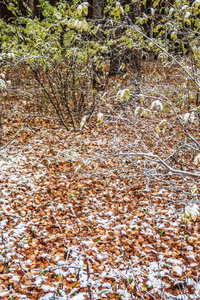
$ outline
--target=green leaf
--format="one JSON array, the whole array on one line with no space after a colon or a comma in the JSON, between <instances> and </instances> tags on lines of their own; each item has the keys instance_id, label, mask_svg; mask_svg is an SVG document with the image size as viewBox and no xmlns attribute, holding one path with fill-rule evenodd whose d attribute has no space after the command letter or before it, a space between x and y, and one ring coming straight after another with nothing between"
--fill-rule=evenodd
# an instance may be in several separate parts
<instances>
[{"instance_id":1,"label":"green leaf","mask_svg":"<svg viewBox=\"0 0 200 300\"><path fill-rule=\"evenodd\" d=\"M108 293L110 291L108 290L103 290L99 293L101 294Z\"/></svg>"},{"instance_id":2,"label":"green leaf","mask_svg":"<svg viewBox=\"0 0 200 300\"><path fill-rule=\"evenodd\" d=\"M147 289L151 289L153 286L154 285L147 285Z\"/></svg>"},{"instance_id":3,"label":"green leaf","mask_svg":"<svg viewBox=\"0 0 200 300\"><path fill-rule=\"evenodd\" d=\"M125 12L129 12L130 10L130 6L129 5L125 5Z\"/></svg>"},{"instance_id":4,"label":"green leaf","mask_svg":"<svg viewBox=\"0 0 200 300\"><path fill-rule=\"evenodd\" d=\"M123 90L118 91L117 96L118 96L120 101L123 101L124 100L124 96L128 102L129 98L130 98L130 91L127 89L125 89Z\"/></svg>"},{"instance_id":5,"label":"green leaf","mask_svg":"<svg viewBox=\"0 0 200 300\"><path fill-rule=\"evenodd\" d=\"M127 89L125 89L125 95L127 102L129 100L130 96L130 91Z\"/></svg>"},{"instance_id":6,"label":"green leaf","mask_svg":"<svg viewBox=\"0 0 200 300\"><path fill-rule=\"evenodd\" d=\"M160 1L161 0L156 0L154 1L153 2L153 6L154 8L159 5Z\"/></svg>"}]
</instances>

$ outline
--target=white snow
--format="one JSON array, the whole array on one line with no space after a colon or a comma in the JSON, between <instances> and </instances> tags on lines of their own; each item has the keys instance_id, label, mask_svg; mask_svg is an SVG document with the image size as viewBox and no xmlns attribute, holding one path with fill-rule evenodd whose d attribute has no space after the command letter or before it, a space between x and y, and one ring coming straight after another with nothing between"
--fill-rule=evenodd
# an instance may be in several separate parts
<instances>
[{"instance_id":1,"label":"white snow","mask_svg":"<svg viewBox=\"0 0 200 300\"><path fill-rule=\"evenodd\" d=\"M71 298L71 299L76 300L85 300L85 298L86 294L84 293L78 293L78 294Z\"/></svg>"},{"instance_id":2,"label":"white snow","mask_svg":"<svg viewBox=\"0 0 200 300\"><path fill-rule=\"evenodd\" d=\"M183 269L179 266L175 266L173 269L177 274L181 276L183 271Z\"/></svg>"},{"instance_id":3,"label":"white snow","mask_svg":"<svg viewBox=\"0 0 200 300\"><path fill-rule=\"evenodd\" d=\"M45 284L41 286L41 290L42 289L45 291L56 291L56 288L48 285L46 285Z\"/></svg>"}]
</instances>

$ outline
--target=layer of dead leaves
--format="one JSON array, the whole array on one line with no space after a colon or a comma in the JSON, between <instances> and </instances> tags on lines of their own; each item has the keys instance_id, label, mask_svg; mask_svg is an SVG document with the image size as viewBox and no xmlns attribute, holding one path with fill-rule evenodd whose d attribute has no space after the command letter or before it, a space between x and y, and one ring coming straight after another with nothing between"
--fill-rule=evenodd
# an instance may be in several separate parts
<instances>
[{"instance_id":1,"label":"layer of dead leaves","mask_svg":"<svg viewBox=\"0 0 200 300\"><path fill-rule=\"evenodd\" d=\"M189 221L185 224L181 218L185 203L180 201L184 195L180 190L184 190L184 179L180 184L180 189L174 190L160 182L151 180L148 184L140 172L126 175L126 166L130 166L131 162L112 157L113 144L119 135L123 137L124 144L118 146L125 150L127 143L135 143L136 133L122 124L112 123L109 118L99 127L95 122L83 131L75 132L67 132L54 123L53 119L41 119L36 116L16 137L13 143L0 152L0 211L1 233L0 258L0 299L102 299L198 299L200 295L199 269L200 247L200 238L199 219L195 222ZM4 125L4 144L21 126L21 113L13 118L11 113ZM17 106L16 102L11 109L12 113Z\"/></svg>"}]
</instances>

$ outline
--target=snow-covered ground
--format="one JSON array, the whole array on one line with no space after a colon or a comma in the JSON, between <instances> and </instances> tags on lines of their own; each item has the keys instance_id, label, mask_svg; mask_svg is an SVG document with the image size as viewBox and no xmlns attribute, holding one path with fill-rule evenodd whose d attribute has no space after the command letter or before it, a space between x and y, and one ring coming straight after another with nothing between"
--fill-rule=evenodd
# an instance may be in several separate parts
<instances>
[{"instance_id":1,"label":"snow-covered ground","mask_svg":"<svg viewBox=\"0 0 200 300\"><path fill-rule=\"evenodd\" d=\"M185 205L180 202L180 193L164 188L160 183L152 182L151 189L145 189L143 179L136 176L129 180L118 174L106 172L106 167L113 167L111 162L103 163L97 159L102 148L110 143L103 134L98 139L95 134L86 135L68 134L60 130L56 136L47 133L42 136L34 136L25 146L19 143L11 145L0 153L0 215L1 233L0 256L0 298L5 299L72 299L76 300L97 299L199 299L200 295L199 273L200 239L199 219L184 222L183 217Z\"/></svg>"}]
</instances>

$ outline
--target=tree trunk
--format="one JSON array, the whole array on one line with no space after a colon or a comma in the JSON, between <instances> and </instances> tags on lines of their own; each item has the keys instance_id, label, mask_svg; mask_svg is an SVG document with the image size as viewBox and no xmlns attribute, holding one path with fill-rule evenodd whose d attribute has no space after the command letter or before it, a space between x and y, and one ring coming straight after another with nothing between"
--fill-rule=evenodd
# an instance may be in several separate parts
<instances>
[{"instance_id":1,"label":"tree trunk","mask_svg":"<svg viewBox=\"0 0 200 300\"><path fill-rule=\"evenodd\" d=\"M89 0L89 4L88 17L89 19L93 19L96 24L96 26L99 26L99 30L98 30L94 39L99 43L103 43L103 38L104 40L103 33L103 20L102 22L103 17L104 5L104 1L102 0ZM105 88L105 84L103 81L103 73L102 68L101 68L97 65L99 64L94 62L92 63L93 73L93 88L96 90L104 90ZM99 54L101 57L101 51L100 49Z\"/></svg>"},{"instance_id":2,"label":"tree trunk","mask_svg":"<svg viewBox=\"0 0 200 300\"><path fill-rule=\"evenodd\" d=\"M127 49L124 51L115 45L111 51L110 62L111 64L109 76L115 75L123 70L121 69L121 65L124 64L126 65L127 62L132 63L135 74L136 79L140 82L141 76L141 51L139 47L134 49ZM141 1L139 0L133 4L128 0L124 0L122 4L125 9L125 5L129 5L130 9L128 13L128 20L126 20L130 23L135 24L138 17L140 16L141 12ZM116 37L118 38L123 34L123 30L118 29L118 33L116 30Z\"/></svg>"},{"instance_id":3,"label":"tree trunk","mask_svg":"<svg viewBox=\"0 0 200 300\"><path fill-rule=\"evenodd\" d=\"M2 140L3 132L3 128L2 124L1 113L0 115L0 146L2 146Z\"/></svg>"},{"instance_id":4,"label":"tree trunk","mask_svg":"<svg viewBox=\"0 0 200 300\"><path fill-rule=\"evenodd\" d=\"M32 18L36 17L35 16L35 5L34 0L28 0L28 7L31 9L32 13Z\"/></svg>"}]
</instances>

